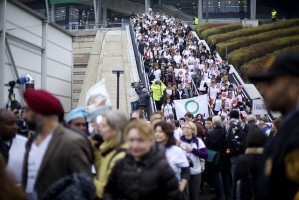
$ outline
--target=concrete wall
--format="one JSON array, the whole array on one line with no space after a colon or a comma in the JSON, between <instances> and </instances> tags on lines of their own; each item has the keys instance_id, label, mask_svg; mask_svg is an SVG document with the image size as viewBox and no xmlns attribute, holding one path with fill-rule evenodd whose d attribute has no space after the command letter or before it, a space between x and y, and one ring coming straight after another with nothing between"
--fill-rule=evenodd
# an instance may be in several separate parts
<instances>
[{"instance_id":1,"label":"concrete wall","mask_svg":"<svg viewBox=\"0 0 299 200\"><path fill-rule=\"evenodd\" d=\"M5 38L11 51L13 60L14 60L18 75L26 74L30 74L35 81L35 89L41 88L45 89L57 96L61 100L66 112L70 112L72 101L72 81L73 59L72 35L61 29L54 24L48 23L46 19L32 12L31 10L12 0L7 0L6 5L6 13L4 21L6 26L5 32ZM7 83L12 80L16 80L16 75L13 70L12 60L11 60L6 47L4 61L4 71L3 82ZM0 91L5 96L0 99L1 107L4 107L8 99L8 88L1 86ZM16 99L21 103L23 102L21 93L15 88Z\"/></svg>"}]
</instances>

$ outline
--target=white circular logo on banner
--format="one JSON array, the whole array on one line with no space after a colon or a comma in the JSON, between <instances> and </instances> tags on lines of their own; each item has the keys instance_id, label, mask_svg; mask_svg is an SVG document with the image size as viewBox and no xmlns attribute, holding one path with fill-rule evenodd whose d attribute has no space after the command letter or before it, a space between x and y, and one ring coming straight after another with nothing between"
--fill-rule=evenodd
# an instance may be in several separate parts
<instances>
[{"instance_id":1,"label":"white circular logo on banner","mask_svg":"<svg viewBox=\"0 0 299 200\"><path fill-rule=\"evenodd\" d=\"M185 103L185 108L186 112L192 112L190 113L195 114L199 111L200 107L198 103L194 100L190 100Z\"/></svg>"}]
</instances>

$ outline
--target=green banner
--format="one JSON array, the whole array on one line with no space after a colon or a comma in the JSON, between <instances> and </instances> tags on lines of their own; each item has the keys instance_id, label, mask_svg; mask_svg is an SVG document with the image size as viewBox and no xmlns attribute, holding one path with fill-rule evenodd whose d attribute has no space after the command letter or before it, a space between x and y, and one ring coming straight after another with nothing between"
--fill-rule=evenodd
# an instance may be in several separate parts
<instances>
[{"instance_id":1,"label":"green banner","mask_svg":"<svg viewBox=\"0 0 299 200\"><path fill-rule=\"evenodd\" d=\"M50 0L50 4L56 4L69 3L73 3L88 2L92 2L92 0Z\"/></svg>"}]
</instances>

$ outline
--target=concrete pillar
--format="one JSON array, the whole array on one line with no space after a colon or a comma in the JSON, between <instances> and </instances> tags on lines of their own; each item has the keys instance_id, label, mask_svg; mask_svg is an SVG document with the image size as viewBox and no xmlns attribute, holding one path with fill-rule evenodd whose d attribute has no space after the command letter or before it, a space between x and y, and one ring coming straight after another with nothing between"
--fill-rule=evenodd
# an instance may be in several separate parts
<instances>
[{"instance_id":1,"label":"concrete pillar","mask_svg":"<svg viewBox=\"0 0 299 200\"><path fill-rule=\"evenodd\" d=\"M55 16L56 11L55 13L56 9L56 8L55 4L51 4L51 21L54 22L55 22L55 18L56 14Z\"/></svg>"},{"instance_id":2,"label":"concrete pillar","mask_svg":"<svg viewBox=\"0 0 299 200\"><path fill-rule=\"evenodd\" d=\"M107 23L107 7L104 6L103 9L103 18L102 23L105 24Z\"/></svg>"},{"instance_id":3,"label":"concrete pillar","mask_svg":"<svg viewBox=\"0 0 299 200\"><path fill-rule=\"evenodd\" d=\"M206 22L210 21L209 20L209 8L208 10L209 6L209 0L206 0Z\"/></svg>"},{"instance_id":4,"label":"concrete pillar","mask_svg":"<svg viewBox=\"0 0 299 200\"><path fill-rule=\"evenodd\" d=\"M5 32L6 26L6 0L0 0L0 84L1 88L0 93L0 108L3 108L5 103L4 102L4 89L7 89L5 88L4 87L4 78L5 54L5 42L6 30Z\"/></svg>"},{"instance_id":5,"label":"concrete pillar","mask_svg":"<svg viewBox=\"0 0 299 200\"><path fill-rule=\"evenodd\" d=\"M250 0L250 18L251 20L255 20L256 18L256 0Z\"/></svg>"},{"instance_id":6,"label":"concrete pillar","mask_svg":"<svg viewBox=\"0 0 299 200\"><path fill-rule=\"evenodd\" d=\"M203 7L202 1L204 0L198 0L198 21L200 25L202 23L203 15L203 9L202 5Z\"/></svg>"},{"instance_id":7,"label":"concrete pillar","mask_svg":"<svg viewBox=\"0 0 299 200\"><path fill-rule=\"evenodd\" d=\"M145 0L145 13L148 14L149 12L149 8L151 8L151 0Z\"/></svg>"},{"instance_id":8,"label":"concrete pillar","mask_svg":"<svg viewBox=\"0 0 299 200\"><path fill-rule=\"evenodd\" d=\"M43 89L47 89L47 49L48 31L48 22L43 22L42 29L42 45L43 49L41 53L41 88Z\"/></svg>"},{"instance_id":9,"label":"concrete pillar","mask_svg":"<svg viewBox=\"0 0 299 200\"><path fill-rule=\"evenodd\" d=\"M101 24L102 22L102 0L94 0L94 4L95 20L95 24Z\"/></svg>"}]
</instances>

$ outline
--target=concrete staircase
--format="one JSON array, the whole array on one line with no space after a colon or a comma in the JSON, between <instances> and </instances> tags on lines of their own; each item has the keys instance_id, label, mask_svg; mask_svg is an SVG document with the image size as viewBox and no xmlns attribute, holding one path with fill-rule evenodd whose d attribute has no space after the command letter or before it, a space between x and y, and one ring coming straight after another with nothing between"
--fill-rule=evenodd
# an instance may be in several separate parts
<instances>
[{"instance_id":1,"label":"concrete staircase","mask_svg":"<svg viewBox=\"0 0 299 200\"><path fill-rule=\"evenodd\" d=\"M112 74L112 68L120 66L124 68L124 74L121 74L120 79L120 110L129 115L131 109L130 105L129 94L131 80L138 81L132 66L136 66L135 61L134 54L130 51L132 44L128 27L127 29L121 28L123 29L105 30L99 30L92 35L85 36L77 40L74 44L75 62L74 67L73 90L73 107L85 107L86 95L88 89L101 80L106 79L106 87L109 93L111 100L113 109L116 109L116 85L117 79L115 74Z\"/></svg>"},{"instance_id":2,"label":"concrete staircase","mask_svg":"<svg viewBox=\"0 0 299 200\"><path fill-rule=\"evenodd\" d=\"M81 90L87 67L90 56L96 33L95 31L91 32L78 32L74 34L78 36L74 38L73 46L74 58L73 79L73 92L72 107L75 108L77 107Z\"/></svg>"}]
</instances>

